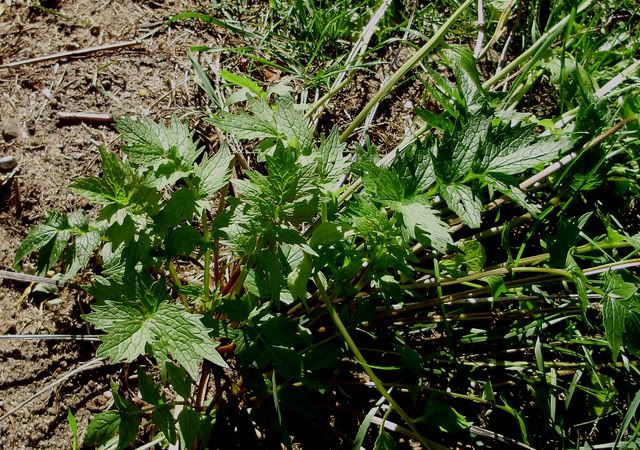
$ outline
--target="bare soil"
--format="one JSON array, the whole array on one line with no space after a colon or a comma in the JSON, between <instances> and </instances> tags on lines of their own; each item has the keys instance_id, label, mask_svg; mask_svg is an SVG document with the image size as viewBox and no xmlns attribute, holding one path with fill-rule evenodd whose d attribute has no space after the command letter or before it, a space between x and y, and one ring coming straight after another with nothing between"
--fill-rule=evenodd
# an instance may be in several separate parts
<instances>
[{"instance_id":1,"label":"bare soil","mask_svg":"<svg viewBox=\"0 0 640 450\"><path fill-rule=\"evenodd\" d=\"M45 12L35 6L41 2L0 1L0 64L66 51L135 39L156 29L157 33L144 39L143 44L112 51L95 52L79 58L64 58L0 71L0 156L14 156L20 164L16 175L19 194L11 181L0 185L0 269L10 269L16 249L31 225L43 219L47 211L53 209L68 211L89 206L66 189L72 177L98 172L98 145L109 146L117 136L108 125L58 123L57 112L89 111L113 114L149 114L157 119L175 113L188 114L195 84L191 82L191 65L187 55L188 46L199 44L215 45L222 37L214 27L198 28L196 24L160 27L168 17L182 10L204 10L211 2L185 1L105 1L76 0L43 2L50 10ZM67 408L72 408L82 435L93 413L103 410L109 400L108 376L112 369L104 366L78 374L51 390L0 422L0 449L69 449L72 435L67 422ZM0 417L61 376L91 359L95 350L94 342L80 342L0 340ZM88 309L85 298L76 292L64 291L55 295L27 294L28 285L6 281L0 284L0 334L66 334L87 333L77 318Z\"/></svg>"}]
</instances>

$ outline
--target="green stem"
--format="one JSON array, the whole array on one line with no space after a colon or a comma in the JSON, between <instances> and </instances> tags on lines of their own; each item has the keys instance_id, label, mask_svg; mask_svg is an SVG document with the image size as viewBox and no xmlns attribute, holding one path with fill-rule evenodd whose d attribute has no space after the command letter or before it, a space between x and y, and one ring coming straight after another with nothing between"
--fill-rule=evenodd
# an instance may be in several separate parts
<instances>
[{"instance_id":1,"label":"green stem","mask_svg":"<svg viewBox=\"0 0 640 450\"><path fill-rule=\"evenodd\" d=\"M419 431L416 427L413 420L386 390L381 380L375 374L368 364L344 325L326 292L321 281L317 275L314 275L314 279L324 303L330 316L346 343L358 362L367 374L374 384L379 393L386 399L391 407L397 411L397 412L412 430L423 445L427 448L431 448L431 442L421 435Z\"/></svg>"},{"instance_id":2,"label":"green stem","mask_svg":"<svg viewBox=\"0 0 640 450\"><path fill-rule=\"evenodd\" d=\"M167 264L170 274L172 280L178 289L178 296L181 302L185 307L185 308L190 309L190 307L186 298L180 291L182 284L180 280L173 262L170 259Z\"/></svg>"},{"instance_id":3,"label":"green stem","mask_svg":"<svg viewBox=\"0 0 640 450\"><path fill-rule=\"evenodd\" d=\"M462 4L436 32L430 40L426 43L408 60L382 85L376 94L365 106L342 134L340 137L341 142L345 142L362 122L378 102L391 92L401 78L414 67L437 45L448 29L453 23L474 0L465 0Z\"/></svg>"},{"instance_id":4,"label":"green stem","mask_svg":"<svg viewBox=\"0 0 640 450\"><path fill-rule=\"evenodd\" d=\"M211 257L210 240L211 234L207 218L206 209L203 209L202 216L203 235L205 243L207 246L204 256L204 267L203 290L203 304L205 308L209 308L210 298L210 273Z\"/></svg>"}]
</instances>

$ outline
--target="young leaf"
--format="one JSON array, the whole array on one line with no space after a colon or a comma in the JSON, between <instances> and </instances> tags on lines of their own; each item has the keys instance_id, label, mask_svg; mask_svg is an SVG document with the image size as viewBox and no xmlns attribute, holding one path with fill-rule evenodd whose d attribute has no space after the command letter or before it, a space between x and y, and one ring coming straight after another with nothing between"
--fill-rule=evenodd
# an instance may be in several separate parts
<instances>
[{"instance_id":1,"label":"young leaf","mask_svg":"<svg viewBox=\"0 0 640 450\"><path fill-rule=\"evenodd\" d=\"M40 250L37 267L40 273L45 273L58 259L66 246L71 235L67 218L58 212L51 212L47 218L44 224L39 224L31 228L27 236L17 249L14 258L14 269L19 271L18 263L24 258L36 250Z\"/></svg>"},{"instance_id":2,"label":"young leaf","mask_svg":"<svg viewBox=\"0 0 640 450\"><path fill-rule=\"evenodd\" d=\"M151 419L154 425L162 432L169 443L175 444L177 440L177 436L174 418L171 410L171 406L167 405L160 405L153 410Z\"/></svg>"},{"instance_id":3,"label":"young leaf","mask_svg":"<svg viewBox=\"0 0 640 450\"><path fill-rule=\"evenodd\" d=\"M198 435L200 426L200 414L192 408L188 406L185 406L178 416L178 421L183 443L182 448L191 448L192 443L193 443Z\"/></svg>"},{"instance_id":4,"label":"young leaf","mask_svg":"<svg viewBox=\"0 0 640 450\"><path fill-rule=\"evenodd\" d=\"M163 177L156 173L156 177L168 184L175 180L175 176L188 174L197 158L203 150L193 141L193 134L186 125L182 123L174 115L168 127L154 122L148 118L137 120L125 117L118 118L115 124L126 144L122 149L134 163L153 169L157 172L161 166L165 166L165 173Z\"/></svg>"},{"instance_id":5,"label":"young leaf","mask_svg":"<svg viewBox=\"0 0 640 450\"><path fill-rule=\"evenodd\" d=\"M184 367L192 378L196 379L198 375L198 366L204 358L222 367L228 366L216 350L216 345L208 335L208 331L199 319L203 316L190 313L181 305L162 302L155 311L149 311L141 302L135 303L127 302L122 300L106 301L104 305L95 306L92 313L83 317L99 329L107 332L101 339L102 343L96 352L98 356L110 358L113 362L132 361L144 353L148 344L154 355L165 360L171 356Z\"/></svg>"},{"instance_id":6,"label":"young leaf","mask_svg":"<svg viewBox=\"0 0 640 450\"><path fill-rule=\"evenodd\" d=\"M243 113L238 114L222 113L219 117L209 120L212 124L233 135L237 138L245 140L256 139L265 139L279 141L286 146L299 150L309 148L313 140L313 130L310 126L309 122L301 112L295 108L292 99L278 101L272 108L265 101L254 101L249 105L251 114Z\"/></svg>"},{"instance_id":7,"label":"young leaf","mask_svg":"<svg viewBox=\"0 0 640 450\"><path fill-rule=\"evenodd\" d=\"M468 176L473 165L481 151L481 145L485 140L491 125L492 118L484 115L475 115L466 121L460 122L452 133L447 135L439 148L435 156L434 166L438 179L447 184L464 178Z\"/></svg>"},{"instance_id":8,"label":"young leaf","mask_svg":"<svg viewBox=\"0 0 640 450\"><path fill-rule=\"evenodd\" d=\"M472 53L467 46L451 46L447 52L447 57L451 60L458 88L466 107L470 113L475 114L483 107L484 101L484 90L479 76L474 57Z\"/></svg>"},{"instance_id":9,"label":"young leaf","mask_svg":"<svg viewBox=\"0 0 640 450\"><path fill-rule=\"evenodd\" d=\"M68 423L71 431L72 433L72 450L78 450L78 434L77 423L76 419L71 410L72 409L68 409L67 418Z\"/></svg>"},{"instance_id":10,"label":"young leaf","mask_svg":"<svg viewBox=\"0 0 640 450\"><path fill-rule=\"evenodd\" d=\"M469 428L471 425L463 415L447 404L443 397L438 394L434 394L429 397L423 416L419 420L430 426L436 427L441 431L447 433L457 432Z\"/></svg>"}]
</instances>

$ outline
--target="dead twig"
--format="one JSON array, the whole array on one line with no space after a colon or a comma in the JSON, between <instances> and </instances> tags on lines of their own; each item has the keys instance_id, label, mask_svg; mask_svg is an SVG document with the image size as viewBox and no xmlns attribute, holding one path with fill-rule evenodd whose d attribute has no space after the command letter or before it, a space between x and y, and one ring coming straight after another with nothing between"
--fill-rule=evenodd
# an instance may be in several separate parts
<instances>
[{"instance_id":1,"label":"dead twig","mask_svg":"<svg viewBox=\"0 0 640 450\"><path fill-rule=\"evenodd\" d=\"M100 336L96 335L76 335L54 334L9 334L5 335L0 335L0 340L26 340L49 341L100 341Z\"/></svg>"},{"instance_id":2,"label":"dead twig","mask_svg":"<svg viewBox=\"0 0 640 450\"><path fill-rule=\"evenodd\" d=\"M76 123L81 122L99 124L109 124L114 122L114 119L112 115L106 113L88 112L57 112L57 119L62 123Z\"/></svg>"},{"instance_id":3,"label":"dead twig","mask_svg":"<svg viewBox=\"0 0 640 450\"><path fill-rule=\"evenodd\" d=\"M75 50L61 52L17 61L10 62L6 64L0 65L0 69L10 69L26 65L52 61L60 59L78 56L84 56L93 53L130 47L140 45L143 43L142 38L134 40L112 43Z\"/></svg>"},{"instance_id":4,"label":"dead twig","mask_svg":"<svg viewBox=\"0 0 640 450\"><path fill-rule=\"evenodd\" d=\"M0 279L6 279L20 282L29 283L39 283L52 285L60 288L65 287L69 287L77 289L81 289L78 285L71 283L67 281L55 279L34 275L20 273L4 270L0 270Z\"/></svg>"}]
</instances>

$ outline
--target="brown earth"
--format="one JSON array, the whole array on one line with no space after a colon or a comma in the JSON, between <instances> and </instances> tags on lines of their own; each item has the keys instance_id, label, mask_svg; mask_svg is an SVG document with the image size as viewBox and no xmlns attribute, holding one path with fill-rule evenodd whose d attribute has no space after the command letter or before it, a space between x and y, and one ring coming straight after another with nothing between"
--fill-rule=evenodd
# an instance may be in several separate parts
<instances>
[{"instance_id":1,"label":"brown earth","mask_svg":"<svg viewBox=\"0 0 640 450\"><path fill-rule=\"evenodd\" d=\"M191 81L191 64L187 56L188 47L195 44L215 45L221 38L213 27L199 28L192 26L161 27L163 20L182 10L202 10L212 2L182 1L76 1L41 2L51 9L45 12L35 6L38 2L0 1L0 64L49 54L135 39L156 29L141 45L110 51L95 52L80 58L63 59L0 70L0 157L12 155L20 162L17 177L21 199L10 181L0 188L0 269L10 269L16 249L30 226L44 218L48 209L68 211L88 206L65 188L74 176L94 174L98 171L98 145L111 145L116 135L108 125L59 124L57 112L88 111L113 114L148 114L156 118L168 117L171 113L185 114L193 110L187 100L195 97L192 91L198 88ZM103 366L79 374L37 398L11 416L0 421L0 449L70 449L71 434L67 421L67 408L73 408L81 437L93 413L104 409L109 400L108 374L114 371ZM0 343L0 417L64 374L90 360L96 347L91 342L23 341L2 339ZM0 334L64 334L87 333L76 318L87 309L86 299L74 292L63 291L55 295L27 294L28 285L5 281L0 287Z\"/></svg>"}]
</instances>

